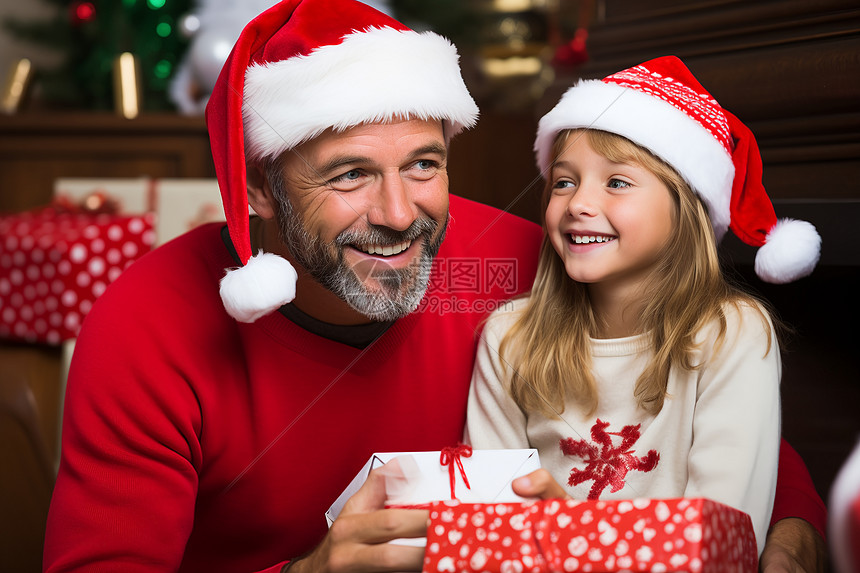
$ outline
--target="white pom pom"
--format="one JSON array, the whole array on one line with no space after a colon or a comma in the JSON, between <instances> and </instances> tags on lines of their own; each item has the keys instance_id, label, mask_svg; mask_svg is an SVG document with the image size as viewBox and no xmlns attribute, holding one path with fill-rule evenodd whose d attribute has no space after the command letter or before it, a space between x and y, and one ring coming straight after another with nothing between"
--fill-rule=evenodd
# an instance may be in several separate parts
<instances>
[{"instance_id":1,"label":"white pom pom","mask_svg":"<svg viewBox=\"0 0 860 573\"><path fill-rule=\"evenodd\" d=\"M256 256L252 256L245 266L228 271L220 283L220 294L226 310L232 317L241 322L250 323L290 302L295 298L297 274L290 262L277 255L260 251Z\"/></svg>"},{"instance_id":2,"label":"white pom pom","mask_svg":"<svg viewBox=\"0 0 860 573\"><path fill-rule=\"evenodd\" d=\"M789 219L781 219L771 230L767 236L765 245L760 248L755 258L755 272L764 281L777 284L784 284L808 275L812 272L820 257L821 238L813 225L805 221Z\"/></svg>"}]
</instances>

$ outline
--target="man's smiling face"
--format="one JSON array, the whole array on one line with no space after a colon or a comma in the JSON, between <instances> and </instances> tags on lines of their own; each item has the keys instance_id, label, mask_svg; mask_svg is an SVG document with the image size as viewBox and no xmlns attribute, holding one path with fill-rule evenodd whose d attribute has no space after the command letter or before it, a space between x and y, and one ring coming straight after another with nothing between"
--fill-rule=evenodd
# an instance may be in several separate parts
<instances>
[{"instance_id":1,"label":"man's smiling face","mask_svg":"<svg viewBox=\"0 0 860 573\"><path fill-rule=\"evenodd\" d=\"M443 239L448 215L448 178L446 169L447 151L441 123L437 121L405 120L382 124L361 125L339 133L328 131L286 153L270 180L278 206L277 219L281 238L295 261L320 283L362 314L374 320L393 320L409 314L417 307L426 289L433 260Z\"/></svg>"}]
</instances>

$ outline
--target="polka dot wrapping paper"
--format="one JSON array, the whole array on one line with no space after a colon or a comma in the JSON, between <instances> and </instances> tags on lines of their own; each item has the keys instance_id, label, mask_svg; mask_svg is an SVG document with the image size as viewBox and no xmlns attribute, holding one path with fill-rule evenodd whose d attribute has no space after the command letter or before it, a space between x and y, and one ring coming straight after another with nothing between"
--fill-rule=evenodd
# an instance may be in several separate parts
<instances>
[{"instance_id":1,"label":"polka dot wrapping paper","mask_svg":"<svg viewBox=\"0 0 860 573\"><path fill-rule=\"evenodd\" d=\"M133 262L151 249L155 241L154 214L122 215L103 213L68 212L52 206L19 214L0 216L0 338L57 345L65 340L76 337L85 316L98 296Z\"/></svg>"},{"instance_id":2,"label":"polka dot wrapping paper","mask_svg":"<svg viewBox=\"0 0 860 573\"><path fill-rule=\"evenodd\" d=\"M589 501L555 500L494 504L459 504L455 502L436 502L431 508L423 572L427 573L480 572L526 573L560 572L671 571L756 573L758 565L756 541L749 515L729 507L706 499L692 499Z\"/></svg>"}]
</instances>

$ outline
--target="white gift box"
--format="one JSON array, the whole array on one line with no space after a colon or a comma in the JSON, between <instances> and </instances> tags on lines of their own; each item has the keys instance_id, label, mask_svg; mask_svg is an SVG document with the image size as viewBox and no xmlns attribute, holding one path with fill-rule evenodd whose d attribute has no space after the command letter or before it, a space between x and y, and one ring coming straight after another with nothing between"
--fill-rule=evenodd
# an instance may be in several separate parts
<instances>
[{"instance_id":1,"label":"white gift box","mask_svg":"<svg viewBox=\"0 0 860 573\"><path fill-rule=\"evenodd\" d=\"M473 450L472 455L459 457L462 468L453 459L450 465L442 465L440 451L374 453L346 488L325 513L329 528L340 513L346 503L358 490L366 480L370 471L388 464L396 459L397 469L386 476L386 506L420 506L435 501L451 499L451 467L453 467L455 498L465 503L485 503L520 502L525 500L513 492L511 485L512 480L540 468L539 456L536 449L507 449L503 450ZM424 539L396 541L424 546ZM468 489L463 476L464 472L469 485Z\"/></svg>"}]
</instances>

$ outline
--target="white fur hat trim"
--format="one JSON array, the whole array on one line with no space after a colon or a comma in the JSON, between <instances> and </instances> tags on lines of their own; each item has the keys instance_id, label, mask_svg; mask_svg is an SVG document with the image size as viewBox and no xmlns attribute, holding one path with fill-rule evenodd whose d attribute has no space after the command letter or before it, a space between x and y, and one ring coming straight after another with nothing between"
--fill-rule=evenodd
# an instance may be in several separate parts
<instances>
[{"instance_id":1,"label":"white fur hat trim","mask_svg":"<svg viewBox=\"0 0 860 573\"><path fill-rule=\"evenodd\" d=\"M292 301L295 297L296 291L297 273L289 261L277 255L260 251L256 256L252 256L244 266L229 270L220 283L220 295L227 311L232 317L241 322L250 323Z\"/></svg>"},{"instance_id":2,"label":"white fur hat trim","mask_svg":"<svg viewBox=\"0 0 860 573\"><path fill-rule=\"evenodd\" d=\"M318 135L329 128L339 131L365 123L385 122L399 118L436 119L443 121L447 139L475 124L479 112L461 77L456 48L445 38L430 32L399 31L392 28L371 28L347 35L340 44L321 46L305 56L297 56L272 63L248 66L245 78L243 115L246 155L252 160L276 156Z\"/></svg>"}]
</instances>

